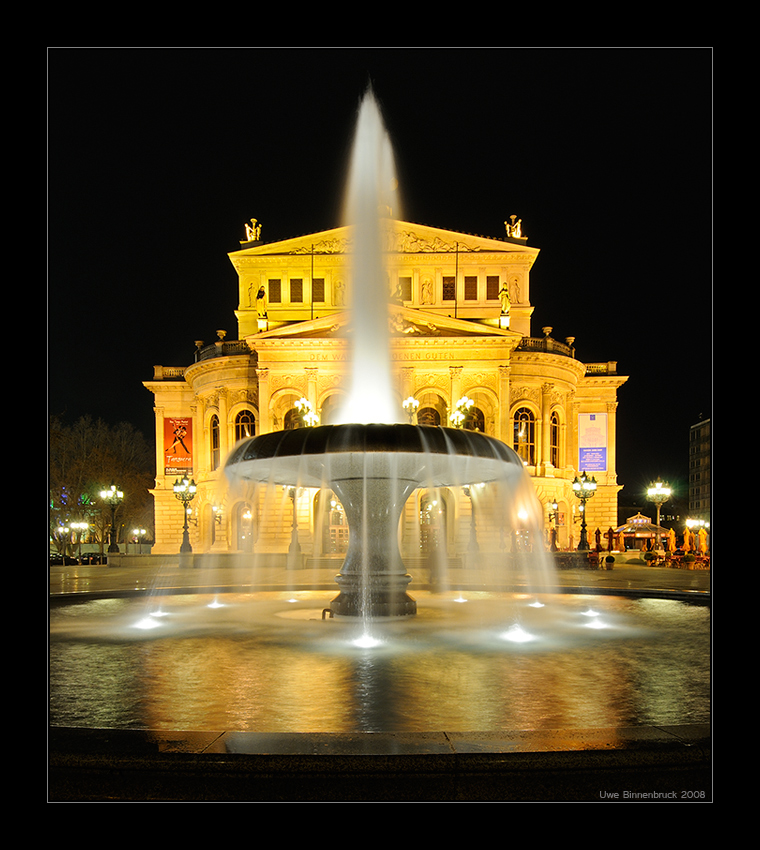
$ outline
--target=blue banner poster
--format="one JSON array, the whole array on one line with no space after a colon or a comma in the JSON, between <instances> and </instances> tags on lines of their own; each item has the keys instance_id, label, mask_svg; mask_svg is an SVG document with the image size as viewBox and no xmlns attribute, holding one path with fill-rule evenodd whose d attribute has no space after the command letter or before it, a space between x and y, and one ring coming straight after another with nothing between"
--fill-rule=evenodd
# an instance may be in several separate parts
<instances>
[{"instance_id":1,"label":"blue banner poster","mask_svg":"<svg viewBox=\"0 0 760 850\"><path fill-rule=\"evenodd\" d=\"M607 470L607 451L608 447L607 414L603 413L579 414L579 470L589 472L603 472Z\"/></svg>"}]
</instances>

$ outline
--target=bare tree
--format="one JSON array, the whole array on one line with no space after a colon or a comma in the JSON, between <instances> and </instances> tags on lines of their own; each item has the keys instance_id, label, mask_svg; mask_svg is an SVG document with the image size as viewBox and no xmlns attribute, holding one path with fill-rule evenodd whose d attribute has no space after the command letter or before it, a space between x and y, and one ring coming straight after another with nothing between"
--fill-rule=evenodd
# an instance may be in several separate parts
<instances>
[{"instance_id":1,"label":"bare tree","mask_svg":"<svg viewBox=\"0 0 760 850\"><path fill-rule=\"evenodd\" d=\"M49 423L49 474L51 538L59 550L65 548L67 537L56 532L57 528L75 522L87 522L89 526L89 539L100 543L101 552L110 523L110 509L99 497L100 491L115 483L124 494L124 499L117 512L117 540L123 542L135 525L148 529L148 536L152 538L153 528L152 497L148 490L153 484L154 450L145 437L127 422L113 426L86 416L69 425L54 417Z\"/></svg>"}]
</instances>

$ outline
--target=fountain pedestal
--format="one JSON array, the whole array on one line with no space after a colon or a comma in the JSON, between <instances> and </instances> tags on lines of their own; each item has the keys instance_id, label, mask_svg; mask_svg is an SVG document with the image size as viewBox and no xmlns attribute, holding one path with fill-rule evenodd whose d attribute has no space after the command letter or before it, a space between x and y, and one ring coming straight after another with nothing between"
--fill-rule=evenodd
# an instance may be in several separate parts
<instances>
[{"instance_id":1,"label":"fountain pedestal","mask_svg":"<svg viewBox=\"0 0 760 850\"><path fill-rule=\"evenodd\" d=\"M406 591L412 577L406 571L398 546L398 528L402 510L409 496L418 485L416 480L392 478L367 478L333 479L333 488L340 499L345 511L350 533L348 550L341 571L335 578L341 592L330 604L331 611L336 615L369 617L407 616L416 614L416 602Z\"/></svg>"}]
</instances>

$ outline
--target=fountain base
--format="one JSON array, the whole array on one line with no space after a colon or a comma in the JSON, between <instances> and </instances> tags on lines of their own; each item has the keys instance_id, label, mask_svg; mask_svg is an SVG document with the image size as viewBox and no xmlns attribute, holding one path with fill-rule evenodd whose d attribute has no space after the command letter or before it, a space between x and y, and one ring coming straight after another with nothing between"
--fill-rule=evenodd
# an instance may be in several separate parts
<instances>
[{"instance_id":1,"label":"fountain base","mask_svg":"<svg viewBox=\"0 0 760 850\"><path fill-rule=\"evenodd\" d=\"M369 581L364 581L361 576L338 574L335 579L340 589L340 594L331 601L330 609L334 615L353 617L391 617L414 616L417 612L417 602L405 591L412 578L409 574L388 576L372 576Z\"/></svg>"}]
</instances>

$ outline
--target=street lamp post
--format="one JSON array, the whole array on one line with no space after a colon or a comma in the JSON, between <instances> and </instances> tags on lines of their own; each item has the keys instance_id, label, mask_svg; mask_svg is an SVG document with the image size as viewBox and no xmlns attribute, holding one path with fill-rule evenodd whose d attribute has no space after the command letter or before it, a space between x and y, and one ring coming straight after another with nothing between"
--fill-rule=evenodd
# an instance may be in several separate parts
<instances>
[{"instance_id":1,"label":"street lamp post","mask_svg":"<svg viewBox=\"0 0 760 850\"><path fill-rule=\"evenodd\" d=\"M576 475L572 485L576 496L581 502L581 512L582 516L580 542L579 540L578 550L588 551L589 547L587 535L586 510L586 502L596 494L597 483L594 477L589 478L584 470L579 479Z\"/></svg>"},{"instance_id":2,"label":"street lamp post","mask_svg":"<svg viewBox=\"0 0 760 850\"><path fill-rule=\"evenodd\" d=\"M192 548L189 539L188 518L189 506L195 496L197 487L193 479L188 479L186 475L184 478L175 480L174 489L175 497L182 503L184 520L183 525L183 534L182 543L180 547L180 554L192 553Z\"/></svg>"},{"instance_id":3,"label":"street lamp post","mask_svg":"<svg viewBox=\"0 0 760 850\"><path fill-rule=\"evenodd\" d=\"M661 505L670 499L672 491L667 484L663 484L660 480L650 486L647 491L647 498L654 503L656 507L656 524L659 530L660 524L660 517ZM661 550L660 532L656 531L656 548Z\"/></svg>"},{"instance_id":4,"label":"street lamp post","mask_svg":"<svg viewBox=\"0 0 760 850\"><path fill-rule=\"evenodd\" d=\"M299 413L302 424L306 427L314 427L319 424L319 415L314 412L310 402L304 397L303 397L297 401L295 406Z\"/></svg>"},{"instance_id":5,"label":"street lamp post","mask_svg":"<svg viewBox=\"0 0 760 850\"><path fill-rule=\"evenodd\" d=\"M70 527L77 533L78 547L78 556L81 563L82 549L82 538L84 534L89 527L89 524L85 522L71 522Z\"/></svg>"},{"instance_id":6,"label":"street lamp post","mask_svg":"<svg viewBox=\"0 0 760 850\"><path fill-rule=\"evenodd\" d=\"M133 528L134 541L138 547L138 554L142 554L142 538L144 538L146 534L146 530L143 528Z\"/></svg>"},{"instance_id":7,"label":"street lamp post","mask_svg":"<svg viewBox=\"0 0 760 850\"><path fill-rule=\"evenodd\" d=\"M402 405L409 418L409 424L413 424L413 418L419 407L420 403L412 395L403 401Z\"/></svg>"},{"instance_id":8,"label":"street lamp post","mask_svg":"<svg viewBox=\"0 0 760 850\"><path fill-rule=\"evenodd\" d=\"M475 403L465 395L456 402L454 411L449 418L455 428L462 428L466 419L466 412L470 410Z\"/></svg>"},{"instance_id":9,"label":"street lamp post","mask_svg":"<svg viewBox=\"0 0 760 850\"><path fill-rule=\"evenodd\" d=\"M559 506L557 501L555 498L550 504L550 519L552 523L551 534L551 541L550 550L554 552L558 550L557 542L558 526L558 510Z\"/></svg>"},{"instance_id":10,"label":"street lamp post","mask_svg":"<svg viewBox=\"0 0 760 850\"><path fill-rule=\"evenodd\" d=\"M111 511L111 518L110 541L108 549L108 553L119 553L119 548L116 539L116 535L115 516L116 510L123 500L124 496L123 492L118 489L113 482L109 489L100 492L100 497L109 504Z\"/></svg>"}]
</instances>

